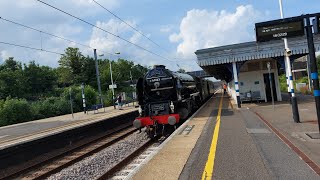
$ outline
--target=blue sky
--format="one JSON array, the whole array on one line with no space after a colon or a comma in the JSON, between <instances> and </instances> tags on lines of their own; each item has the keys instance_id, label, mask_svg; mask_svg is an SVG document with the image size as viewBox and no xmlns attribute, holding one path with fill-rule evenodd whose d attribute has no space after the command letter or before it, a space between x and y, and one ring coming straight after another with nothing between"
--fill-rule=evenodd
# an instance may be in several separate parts
<instances>
[{"instance_id":1,"label":"blue sky","mask_svg":"<svg viewBox=\"0 0 320 180\"><path fill-rule=\"evenodd\" d=\"M219 0L210 1L204 0L200 1L172 0L95 0L130 24L161 46L161 48L151 42L114 17L91 0L42 0L48 3L86 20L102 28L120 36L170 60L163 59L140 49L57 11L35 0L18 0L12 1L0 0L0 16L41 30L97 48L99 54L104 54L105 58L117 59L117 56L111 56L104 52L99 52L100 49L109 53L120 52L120 57L148 66L155 64L165 64L169 69L177 70L178 66L188 71L201 69L196 63L195 50L200 49L255 40L254 23L276 19L280 18L278 0L270 0L266 1L258 0ZM84 55L94 56L92 49L49 36L19 26L0 20L0 41L41 48L49 50L62 53L67 46L78 47ZM57 66L60 56L44 52L18 48L0 44L0 62L9 57L14 56L18 61L27 62L33 60L42 65ZM304 1L300 0L283 0L284 17L297 16L303 14L320 12L320 0L312 0Z\"/></svg>"}]
</instances>

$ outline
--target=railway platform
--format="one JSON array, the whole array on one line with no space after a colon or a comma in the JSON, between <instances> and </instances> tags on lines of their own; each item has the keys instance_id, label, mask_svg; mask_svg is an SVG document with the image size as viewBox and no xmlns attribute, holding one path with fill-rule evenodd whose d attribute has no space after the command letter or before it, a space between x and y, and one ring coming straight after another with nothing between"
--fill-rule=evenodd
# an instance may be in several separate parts
<instances>
[{"instance_id":1,"label":"railway platform","mask_svg":"<svg viewBox=\"0 0 320 180\"><path fill-rule=\"evenodd\" d=\"M114 109L114 106L99 109L96 113L90 111L86 114L83 112L74 113L73 116L70 114L32 121L13 125L5 126L0 128L0 180L1 178L1 174L5 174L9 170L17 168L26 162L32 164L32 161L41 155L51 152L53 150L58 149L51 155L54 156L54 153L60 153L59 150L66 147L72 148L71 144L75 144L81 140L90 138L103 133L111 132L123 127L132 125L133 120L138 114L138 110L131 104L122 107L122 110Z\"/></svg>"},{"instance_id":2,"label":"railway platform","mask_svg":"<svg viewBox=\"0 0 320 180\"><path fill-rule=\"evenodd\" d=\"M88 125L106 119L135 111L138 110L132 106L123 107L123 110L114 109L113 107L107 107L99 109L97 114L93 112L95 111L90 111L86 114L83 112L74 113L73 116L70 114L59 116L43 119L22 123L1 127L0 128L0 150L5 148L36 139L38 139L52 134L82 126Z\"/></svg>"},{"instance_id":3,"label":"railway platform","mask_svg":"<svg viewBox=\"0 0 320 180\"><path fill-rule=\"evenodd\" d=\"M282 102L276 103L275 107L267 103L247 104L243 104L241 109L237 109L230 101L228 96L223 96L222 93L217 93L216 96L209 100L195 116L189 120L174 133L156 155L147 162L130 178L135 179L250 179L320 179L320 139L317 140L318 126L315 120L316 116L314 104L311 97L302 97L298 99L301 123L294 123L291 114L291 105L287 102Z\"/></svg>"}]
</instances>

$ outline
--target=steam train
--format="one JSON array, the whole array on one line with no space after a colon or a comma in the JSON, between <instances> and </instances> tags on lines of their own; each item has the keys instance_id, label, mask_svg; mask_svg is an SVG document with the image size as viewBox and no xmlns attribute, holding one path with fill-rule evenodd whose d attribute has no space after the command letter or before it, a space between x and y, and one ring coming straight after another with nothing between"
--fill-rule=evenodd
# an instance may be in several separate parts
<instances>
[{"instance_id":1,"label":"steam train","mask_svg":"<svg viewBox=\"0 0 320 180\"><path fill-rule=\"evenodd\" d=\"M166 69L164 65L157 65L146 73L144 77L138 79L136 87L137 91L137 98L139 106L139 112L140 116L135 119L133 123L133 126L140 129L144 127L151 138L164 133L165 129L172 127L176 128L176 125L183 122L193 110L197 109L211 94L210 92L213 88L213 82L200 78L192 76L188 74L175 72Z\"/></svg>"}]
</instances>

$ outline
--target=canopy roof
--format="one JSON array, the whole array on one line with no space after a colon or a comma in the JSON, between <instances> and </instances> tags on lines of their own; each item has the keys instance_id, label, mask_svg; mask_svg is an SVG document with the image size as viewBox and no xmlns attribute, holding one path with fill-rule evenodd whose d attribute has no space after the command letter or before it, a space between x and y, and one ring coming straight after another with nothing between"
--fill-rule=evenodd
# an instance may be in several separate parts
<instances>
[{"instance_id":1,"label":"canopy roof","mask_svg":"<svg viewBox=\"0 0 320 180\"><path fill-rule=\"evenodd\" d=\"M260 59L271 58L280 58L284 56L284 44L283 40L271 40L273 41L261 42L249 42L229 45L198 50L194 53L197 55L197 61L198 65L204 69L208 73L219 79L228 80L232 79L232 73L228 70L228 66L224 66L233 62L240 62ZM288 45L292 53L293 57L297 57L302 56L308 54L308 49L307 38L305 35L300 37L288 38ZM314 45L316 51L320 51L320 34L316 34L314 37Z\"/></svg>"}]
</instances>

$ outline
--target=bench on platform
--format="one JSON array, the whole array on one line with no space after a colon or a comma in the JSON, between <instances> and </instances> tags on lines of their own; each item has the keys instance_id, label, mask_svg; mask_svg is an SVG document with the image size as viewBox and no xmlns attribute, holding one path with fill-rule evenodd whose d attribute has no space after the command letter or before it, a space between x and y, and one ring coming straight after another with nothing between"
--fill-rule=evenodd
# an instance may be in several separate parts
<instances>
[{"instance_id":1,"label":"bench on platform","mask_svg":"<svg viewBox=\"0 0 320 180\"><path fill-rule=\"evenodd\" d=\"M100 112L98 111L99 109L104 107L103 104L95 104L97 105L93 105L90 107L92 108L87 110L93 110L95 115L96 112L96 110L98 114Z\"/></svg>"},{"instance_id":2,"label":"bench on platform","mask_svg":"<svg viewBox=\"0 0 320 180\"><path fill-rule=\"evenodd\" d=\"M260 91L247 91L249 92L241 93L240 92L240 97L241 103L245 101L251 101L249 102L255 101L259 102L261 99Z\"/></svg>"}]
</instances>

